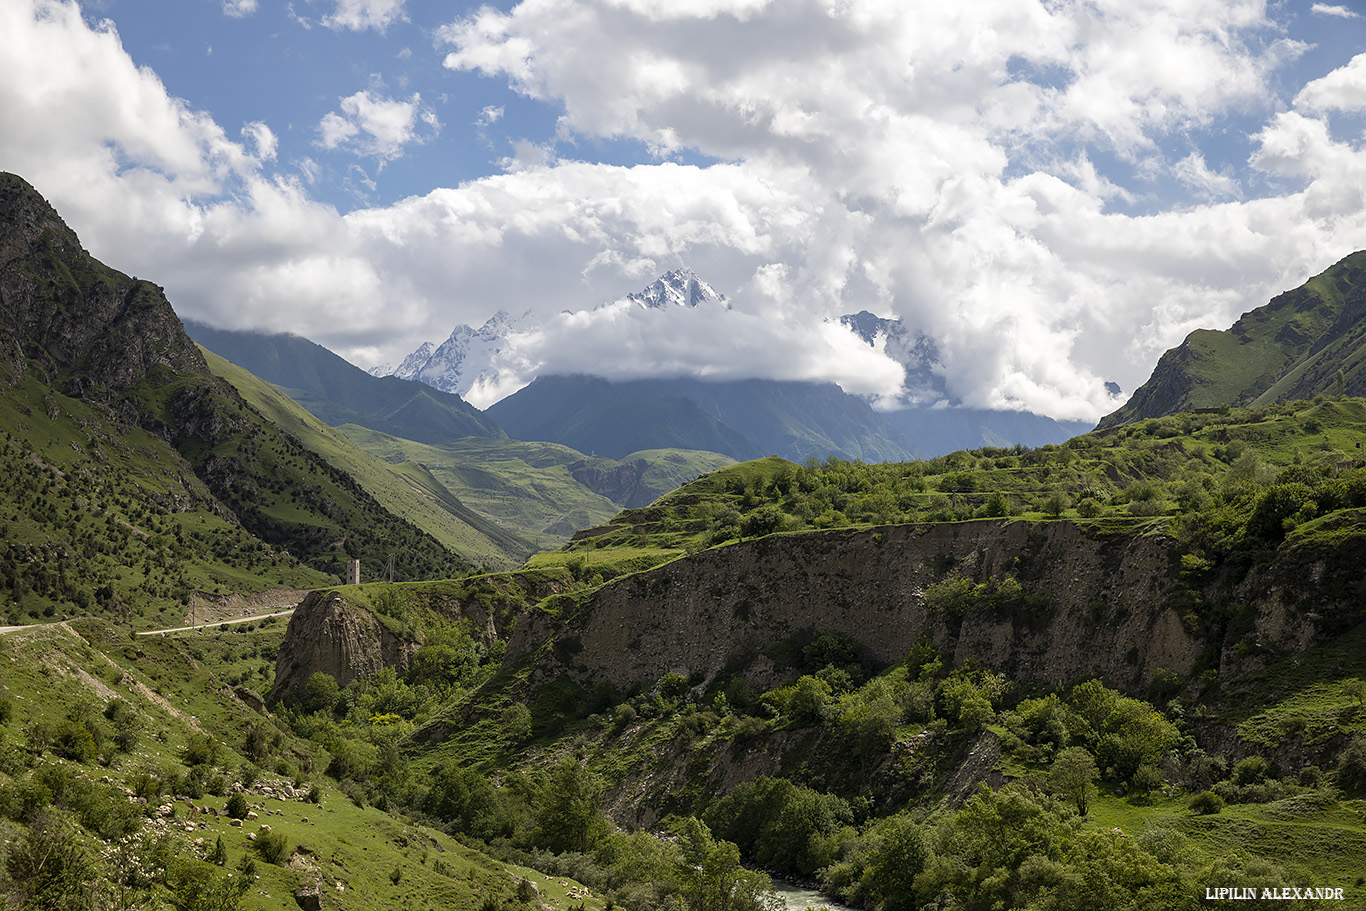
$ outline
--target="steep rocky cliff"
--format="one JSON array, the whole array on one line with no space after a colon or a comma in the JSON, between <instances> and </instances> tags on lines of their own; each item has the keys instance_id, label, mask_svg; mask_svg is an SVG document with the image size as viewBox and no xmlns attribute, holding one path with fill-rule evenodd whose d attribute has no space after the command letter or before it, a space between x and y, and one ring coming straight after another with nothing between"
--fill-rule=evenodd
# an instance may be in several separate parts
<instances>
[{"instance_id":1,"label":"steep rocky cliff","mask_svg":"<svg viewBox=\"0 0 1366 911\"><path fill-rule=\"evenodd\" d=\"M924 634L954 666L973 660L1019 680L1064 685L1093 677L1130 692L1143 693L1160 669L1187 676L1197 669L1217 669L1223 678L1258 669L1279 655L1302 651L1360 623L1366 586L1356 569L1366 557L1366 535L1344 535L1318 547L1284 545L1272 561L1233 579L1214 569L1199 580L1182 576L1176 542L1162 536L1102 535L1066 521L1040 523L990 520L774 536L717 548L612 582L589 594L554 600L555 612L521 606L488 634L508 638L506 661L534 660L534 681L547 682L565 673L587 686L606 680L619 689L650 685L672 672L703 681L738 672L763 689L790 674L763 653L798 633L841 632L860 642L868 656L884 664L899 661ZM329 643L344 627L310 628L310 614L302 612L292 621L277 671L282 686L297 687L316 669L347 680L369 672L386 646L374 639L364 649L353 642L361 627L346 628L347 643ZM1009 578L1018 581L1028 601L1009 609L949 610L928 597L949 578L978 583ZM462 613L461 601L448 599L451 615ZM313 655L339 656L315 665Z\"/></svg>"},{"instance_id":2,"label":"steep rocky cliff","mask_svg":"<svg viewBox=\"0 0 1366 911\"><path fill-rule=\"evenodd\" d=\"M1184 673L1193 667L1202 645L1168 603L1176 554L1167 538L1096 537L1067 522L1037 524L990 521L772 537L705 552L605 586L571 616L559 621L540 614L516 630L509 648L510 657L531 650L554 634L564 670L584 681L607 679L619 687L650 683L671 672L708 680L725 671L740 670L764 686L773 672L761 651L801 630L844 633L860 642L871 657L888 663L900 660L921 635L928 635L956 665L971 658L1021 679L1061 683L1098 675L1128 689L1142 688L1160 667ZM1012 577L1040 598L1032 611L949 616L926 605L925 590L951 573L979 581Z\"/></svg>"},{"instance_id":3,"label":"steep rocky cliff","mask_svg":"<svg viewBox=\"0 0 1366 911\"><path fill-rule=\"evenodd\" d=\"M351 603L336 590L314 591L300 603L291 619L286 640L277 657L276 683L269 697L271 703L288 694L300 694L312 674L321 672L332 675L340 685L375 674L385 667L391 667L400 673L406 672L418 644L389 630L373 613Z\"/></svg>"},{"instance_id":4,"label":"steep rocky cliff","mask_svg":"<svg viewBox=\"0 0 1366 911\"><path fill-rule=\"evenodd\" d=\"M207 374L207 366L157 286L127 276L96 261L81 246L78 239L46 201L31 186L17 176L0 172L0 362L11 371L36 371L42 379L74 397L95 398L111 405L159 366L175 373Z\"/></svg>"}]
</instances>

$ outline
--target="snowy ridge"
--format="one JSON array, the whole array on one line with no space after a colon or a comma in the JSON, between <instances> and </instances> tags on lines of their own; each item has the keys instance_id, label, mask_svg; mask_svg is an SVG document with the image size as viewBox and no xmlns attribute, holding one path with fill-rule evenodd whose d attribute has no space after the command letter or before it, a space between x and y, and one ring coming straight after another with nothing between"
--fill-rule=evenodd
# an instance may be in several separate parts
<instances>
[{"instance_id":1,"label":"snowy ridge","mask_svg":"<svg viewBox=\"0 0 1366 911\"><path fill-rule=\"evenodd\" d=\"M516 318L500 309L478 329L462 324L457 326L439 347L425 342L405 358L398 368L382 367L371 369L375 375L392 375L405 379L420 381L439 390L465 397L476 384L494 379L493 364L506 345L509 333L534 326L530 310Z\"/></svg>"},{"instance_id":2,"label":"snowy ridge","mask_svg":"<svg viewBox=\"0 0 1366 911\"><path fill-rule=\"evenodd\" d=\"M702 304L725 304L727 299L689 269L671 270L641 291L627 295L612 303L628 302L642 309L661 309L671 306L694 308Z\"/></svg>"},{"instance_id":3,"label":"snowy ridge","mask_svg":"<svg viewBox=\"0 0 1366 911\"><path fill-rule=\"evenodd\" d=\"M501 309L476 330L468 325L457 325L440 347L426 341L406 357L397 368L387 364L370 370L376 376L393 375L401 378L420 381L437 389L466 397L478 385L496 385L498 378L498 362L507 347L509 334L535 330L538 325L530 310L516 318ZM728 306L726 298L689 269L684 268L670 271L643 289L600 307L626 305L644 310L660 310L672 307L694 309L702 305Z\"/></svg>"},{"instance_id":4,"label":"snowy ridge","mask_svg":"<svg viewBox=\"0 0 1366 911\"><path fill-rule=\"evenodd\" d=\"M935 368L944 369L934 339L921 332L911 330L899 319L883 318L865 310L857 313L841 316L840 323L852 331L867 344L875 348L881 346L886 355L903 366L906 372L904 390L900 398L906 405L928 405L945 399L945 385L943 376L935 372Z\"/></svg>"}]
</instances>

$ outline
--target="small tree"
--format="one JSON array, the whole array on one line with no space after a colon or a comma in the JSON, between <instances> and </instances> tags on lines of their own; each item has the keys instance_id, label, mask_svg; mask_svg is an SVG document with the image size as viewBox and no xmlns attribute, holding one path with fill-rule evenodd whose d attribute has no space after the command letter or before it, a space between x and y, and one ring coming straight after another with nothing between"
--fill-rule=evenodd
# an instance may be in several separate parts
<instances>
[{"instance_id":1,"label":"small tree","mask_svg":"<svg viewBox=\"0 0 1366 911\"><path fill-rule=\"evenodd\" d=\"M310 676L306 683L303 698L303 704L306 711L313 712L332 710L341 694L340 688L335 678L331 675L324 672L316 672Z\"/></svg>"},{"instance_id":2,"label":"small tree","mask_svg":"<svg viewBox=\"0 0 1366 911\"><path fill-rule=\"evenodd\" d=\"M536 810L536 840L552 850L587 852L606 829L606 823L599 805L603 783L579 764L566 756L546 779L544 796Z\"/></svg>"},{"instance_id":3,"label":"small tree","mask_svg":"<svg viewBox=\"0 0 1366 911\"><path fill-rule=\"evenodd\" d=\"M227 855L225 846L221 835L219 835L213 847L206 856L206 860L218 866L225 866L227 859Z\"/></svg>"},{"instance_id":4,"label":"small tree","mask_svg":"<svg viewBox=\"0 0 1366 911\"><path fill-rule=\"evenodd\" d=\"M191 858L181 858L167 869L166 882L173 907L179 911L236 911L242 897L250 887L250 878L228 872L221 872L209 863Z\"/></svg>"},{"instance_id":5,"label":"small tree","mask_svg":"<svg viewBox=\"0 0 1366 911\"><path fill-rule=\"evenodd\" d=\"M271 864L279 864L290 855L287 839L282 832L272 831L259 833L253 844L253 846L262 859Z\"/></svg>"},{"instance_id":6,"label":"small tree","mask_svg":"<svg viewBox=\"0 0 1366 911\"><path fill-rule=\"evenodd\" d=\"M1054 787L1069 797L1076 804L1078 815L1085 816L1088 810L1090 792L1099 776L1095 761L1089 752L1081 747L1069 747L1059 753L1051 768L1051 777Z\"/></svg>"},{"instance_id":7,"label":"small tree","mask_svg":"<svg viewBox=\"0 0 1366 911\"><path fill-rule=\"evenodd\" d=\"M237 819L244 819L248 812L248 805L246 797L242 792L238 791L233 793L226 803L225 810L230 817Z\"/></svg>"}]
</instances>

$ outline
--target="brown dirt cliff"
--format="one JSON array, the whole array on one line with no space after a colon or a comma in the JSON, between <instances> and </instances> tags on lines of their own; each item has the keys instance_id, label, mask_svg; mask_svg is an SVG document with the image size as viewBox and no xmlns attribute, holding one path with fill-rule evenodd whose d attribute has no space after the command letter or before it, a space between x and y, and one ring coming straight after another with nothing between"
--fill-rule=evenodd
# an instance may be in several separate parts
<instances>
[{"instance_id":1,"label":"brown dirt cliff","mask_svg":"<svg viewBox=\"0 0 1366 911\"><path fill-rule=\"evenodd\" d=\"M605 586L563 620L535 614L513 632L508 658L533 650L553 634L561 668L584 682L605 679L620 687L651 683L668 672L709 679L725 671L741 670L760 684L770 664L761 651L801 630L845 633L860 642L870 656L884 662L898 661L922 635L928 635L954 665L972 659L1017 678L1060 684L1095 676L1129 690L1142 688L1160 667L1186 674L1194 665L1202 645L1170 604L1177 554L1171 540L1161 537L1111 537L1091 534L1068 522L1041 523L988 521L770 537L711 550ZM949 616L926 605L925 589L955 572L976 582L1013 577L1037 597L1035 610Z\"/></svg>"}]
</instances>

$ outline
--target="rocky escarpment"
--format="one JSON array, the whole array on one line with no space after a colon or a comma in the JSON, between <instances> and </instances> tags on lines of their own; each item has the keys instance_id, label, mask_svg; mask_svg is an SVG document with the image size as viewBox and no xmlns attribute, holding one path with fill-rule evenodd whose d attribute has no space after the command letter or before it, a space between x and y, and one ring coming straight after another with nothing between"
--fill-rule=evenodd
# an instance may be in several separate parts
<instances>
[{"instance_id":1,"label":"rocky escarpment","mask_svg":"<svg viewBox=\"0 0 1366 911\"><path fill-rule=\"evenodd\" d=\"M992 520L774 536L710 550L613 582L580 599L558 599L559 616L539 610L521 611L495 633L508 638L507 661L534 657L540 682L566 674L589 686L604 680L621 689L652 684L670 672L704 681L739 672L763 689L791 673L764 654L771 646L800 633L842 632L860 642L869 656L885 664L900 660L924 634L954 666L973 660L1020 680L1062 685L1093 677L1130 692L1143 692L1163 668L1186 677L1217 656L1220 679L1258 669L1277 656L1311 647L1363 620L1366 586L1356 569L1366 557L1366 530L1325 547L1284 547L1268 565L1251 569L1235 586L1214 571L1204 580L1182 577L1177 544L1166 537L1102 535L1065 521L1045 523ZM311 654L362 654L355 646L324 646L331 628L310 631L297 613L282 653L278 679L299 687L315 669L350 679L375 666L376 645L352 666L309 664ZM1030 598L1010 609L947 610L926 594L958 576L973 583L1014 578ZM1211 625L1200 602L1218 595L1237 600L1236 620ZM295 645L296 637L317 639L319 645ZM465 612L458 601L451 601L447 613Z\"/></svg>"},{"instance_id":2,"label":"rocky escarpment","mask_svg":"<svg viewBox=\"0 0 1366 911\"><path fill-rule=\"evenodd\" d=\"M272 704L285 696L301 694L309 676L318 672L330 674L342 687L354 680L374 675L385 667L392 667L401 673L407 671L418 644L389 630L373 613L353 604L335 590L312 592L297 608L290 621L285 640L277 656L276 683L267 700Z\"/></svg>"},{"instance_id":3,"label":"rocky escarpment","mask_svg":"<svg viewBox=\"0 0 1366 911\"><path fill-rule=\"evenodd\" d=\"M1175 548L1165 537L1097 537L1067 522L1035 523L990 521L772 537L708 551L603 587L572 616L558 621L543 615L517 630L509 646L509 656L534 649L553 635L562 670L585 682L605 679L620 687L651 683L670 672L705 680L738 669L765 686L774 673L762 650L800 631L844 633L859 641L871 657L887 663L899 660L922 635L928 635L955 665L971 659L1019 678L1060 684L1097 675L1129 690L1143 687L1160 667L1185 674L1194 666L1202 645L1170 604ZM975 581L1013 577L1038 596L1033 609L1005 614L981 611L952 616L927 604L925 590L953 572Z\"/></svg>"},{"instance_id":4,"label":"rocky escarpment","mask_svg":"<svg viewBox=\"0 0 1366 911\"><path fill-rule=\"evenodd\" d=\"M175 374L208 374L202 355L184 333L180 323L159 286L126 276L98 262L82 248L76 235L34 188L15 175L0 172L0 362L13 372L32 371L67 394L112 405L158 367Z\"/></svg>"},{"instance_id":5,"label":"rocky escarpment","mask_svg":"<svg viewBox=\"0 0 1366 911\"><path fill-rule=\"evenodd\" d=\"M269 698L270 702L302 691L311 675L320 671L331 675L341 684L370 676L387 666L405 673L420 642L392 631L373 611L351 599L352 588L311 592L295 610L278 654L275 683ZM564 592L574 581L566 569L544 569L495 574L404 587L396 599L407 616L440 617L445 624L458 618L472 637L489 647L509 636L538 601Z\"/></svg>"}]
</instances>

